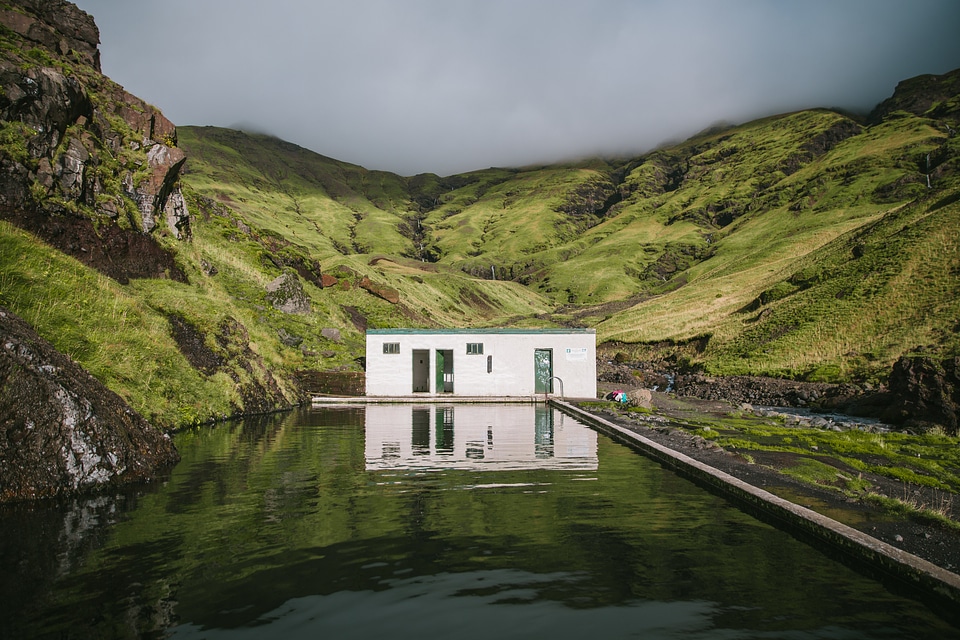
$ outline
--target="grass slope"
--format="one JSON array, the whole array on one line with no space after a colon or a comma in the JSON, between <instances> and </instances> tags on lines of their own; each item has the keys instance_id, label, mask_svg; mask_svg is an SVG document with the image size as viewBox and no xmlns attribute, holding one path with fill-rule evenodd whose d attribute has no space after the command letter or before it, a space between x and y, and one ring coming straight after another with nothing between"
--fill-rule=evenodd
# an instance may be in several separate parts
<instances>
[{"instance_id":1,"label":"grass slope","mask_svg":"<svg viewBox=\"0 0 960 640\"><path fill-rule=\"evenodd\" d=\"M919 345L933 344L948 354L960 351L955 324L957 298L957 144L946 119L895 111L869 126L830 110L808 110L708 132L640 158L515 169L494 168L443 178L431 175L403 178L339 163L271 138L208 128L183 130L182 139L192 158L186 183L248 221L299 245L304 255L324 260L324 270L346 267L399 289L413 314L397 321L419 318L443 326L544 322L548 315L555 323L597 326L600 339L643 355L652 345L697 343L697 350L683 349L686 361L713 373L743 373L806 377L819 380L882 379L895 359ZM430 278L434 272L461 281L440 291ZM379 228L367 237L359 228L363 223ZM942 101L931 108L943 115Z\"/></svg>"},{"instance_id":2,"label":"grass slope","mask_svg":"<svg viewBox=\"0 0 960 640\"><path fill-rule=\"evenodd\" d=\"M709 335L707 349L694 358L713 373L758 373L834 380L882 377L896 358L917 346L931 344L951 354L960 351L956 320L960 315L960 246L960 209L957 205L957 140L931 120L912 117L892 119L840 142L833 149L756 195L760 207L731 223L713 244L710 257L683 271L684 285L605 319L597 325L602 339L653 343L666 340L677 342ZM928 188L919 168L921 159L936 151L949 159Z\"/></svg>"}]
</instances>

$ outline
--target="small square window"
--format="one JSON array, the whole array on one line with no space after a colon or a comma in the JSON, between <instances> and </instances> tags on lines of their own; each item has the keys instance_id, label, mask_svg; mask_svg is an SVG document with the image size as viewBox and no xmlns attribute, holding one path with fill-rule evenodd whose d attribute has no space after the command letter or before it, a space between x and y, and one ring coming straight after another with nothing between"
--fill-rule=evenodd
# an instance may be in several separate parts
<instances>
[{"instance_id":1,"label":"small square window","mask_svg":"<svg viewBox=\"0 0 960 640\"><path fill-rule=\"evenodd\" d=\"M466 354L471 355L483 355L483 343L466 343Z\"/></svg>"},{"instance_id":2,"label":"small square window","mask_svg":"<svg viewBox=\"0 0 960 640\"><path fill-rule=\"evenodd\" d=\"M383 343L383 354L400 354L400 343Z\"/></svg>"}]
</instances>

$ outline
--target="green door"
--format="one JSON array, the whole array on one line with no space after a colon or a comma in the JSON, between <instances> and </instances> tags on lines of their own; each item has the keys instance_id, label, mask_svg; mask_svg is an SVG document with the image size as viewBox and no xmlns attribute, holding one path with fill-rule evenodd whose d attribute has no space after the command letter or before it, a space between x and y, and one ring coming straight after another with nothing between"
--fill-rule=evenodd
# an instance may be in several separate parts
<instances>
[{"instance_id":1,"label":"green door","mask_svg":"<svg viewBox=\"0 0 960 640\"><path fill-rule=\"evenodd\" d=\"M553 375L552 360L552 349L535 349L534 357L535 377L535 393L553 393L552 379Z\"/></svg>"},{"instance_id":2,"label":"green door","mask_svg":"<svg viewBox=\"0 0 960 640\"><path fill-rule=\"evenodd\" d=\"M437 393L453 393L454 389L454 352L451 350L436 350L435 388Z\"/></svg>"},{"instance_id":3,"label":"green door","mask_svg":"<svg viewBox=\"0 0 960 640\"><path fill-rule=\"evenodd\" d=\"M435 393L444 393L444 373L445 367L444 356L444 352L440 350L436 350L435 385Z\"/></svg>"}]
</instances>

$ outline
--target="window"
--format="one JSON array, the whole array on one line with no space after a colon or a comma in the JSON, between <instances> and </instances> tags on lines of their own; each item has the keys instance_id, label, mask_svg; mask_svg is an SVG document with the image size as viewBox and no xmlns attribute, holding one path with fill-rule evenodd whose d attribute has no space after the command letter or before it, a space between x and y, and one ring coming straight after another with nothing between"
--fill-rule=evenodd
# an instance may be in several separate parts
<instances>
[{"instance_id":1,"label":"window","mask_svg":"<svg viewBox=\"0 0 960 640\"><path fill-rule=\"evenodd\" d=\"M400 343L383 343L383 354L400 354Z\"/></svg>"},{"instance_id":2,"label":"window","mask_svg":"<svg viewBox=\"0 0 960 640\"><path fill-rule=\"evenodd\" d=\"M483 343L466 343L466 354L471 355L483 355Z\"/></svg>"}]
</instances>

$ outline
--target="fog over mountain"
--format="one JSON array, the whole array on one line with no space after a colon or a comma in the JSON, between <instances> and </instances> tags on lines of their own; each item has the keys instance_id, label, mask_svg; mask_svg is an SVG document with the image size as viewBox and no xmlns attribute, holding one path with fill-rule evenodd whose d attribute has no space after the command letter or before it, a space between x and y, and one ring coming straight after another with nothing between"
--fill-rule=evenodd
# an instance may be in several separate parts
<instances>
[{"instance_id":1,"label":"fog over mountain","mask_svg":"<svg viewBox=\"0 0 960 640\"><path fill-rule=\"evenodd\" d=\"M668 140L680 139L720 121L740 122L764 115L821 105L865 112L890 94L898 81L923 73L943 73L960 66L960 4L954 0L866 0L782 2L747 0L628 1L484 0L452 2L444 0L366 0L351 2L288 0L167 0L163 3L80 0L76 4L94 16L101 31L103 73L155 105L177 124L238 126L275 135L328 156L406 175L429 171L444 175L492 166L515 166L599 154L610 155L640 152Z\"/></svg>"}]
</instances>

